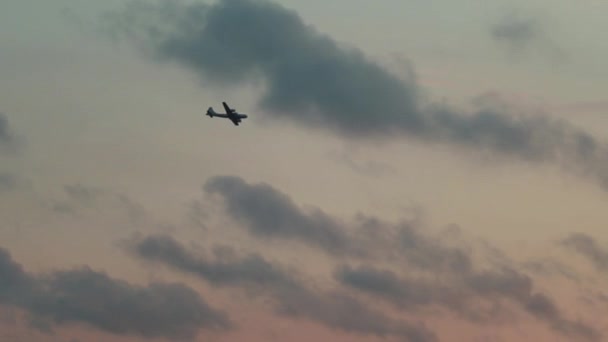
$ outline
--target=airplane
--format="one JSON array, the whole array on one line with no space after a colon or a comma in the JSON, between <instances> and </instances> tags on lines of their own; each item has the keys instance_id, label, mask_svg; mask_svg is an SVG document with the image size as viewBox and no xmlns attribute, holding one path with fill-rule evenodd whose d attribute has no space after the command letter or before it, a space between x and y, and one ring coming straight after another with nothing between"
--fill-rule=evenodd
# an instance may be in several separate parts
<instances>
[{"instance_id":1,"label":"airplane","mask_svg":"<svg viewBox=\"0 0 608 342\"><path fill-rule=\"evenodd\" d=\"M231 120L234 124L238 126L240 122L244 119L248 117L246 114L243 114L237 113L236 109L232 108L230 108L226 102L222 102L223 106L226 110L226 114L222 114L218 113L215 112L212 107L209 107L207 111L206 115L212 118L215 117L227 118Z\"/></svg>"}]
</instances>

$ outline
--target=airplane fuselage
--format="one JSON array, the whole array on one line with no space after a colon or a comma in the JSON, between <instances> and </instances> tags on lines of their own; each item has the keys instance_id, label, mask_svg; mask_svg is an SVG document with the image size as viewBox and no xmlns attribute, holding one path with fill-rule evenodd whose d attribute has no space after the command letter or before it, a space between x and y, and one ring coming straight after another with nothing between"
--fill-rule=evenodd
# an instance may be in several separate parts
<instances>
[{"instance_id":1,"label":"airplane fuselage","mask_svg":"<svg viewBox=\"0 0 608 342\"><path fill-rule=\"evenodd\" d=\"M246 114L237 113L235 109L231 109L227 104L226 102L222 102L223 105L226 111L226 113L224 114L215 112L211 106L207 111L206 115L212 118L215 117L226 118L231 120L234 124L238 126L240 122L244 119L248 117Z\"/></svg>"}]
</instances>

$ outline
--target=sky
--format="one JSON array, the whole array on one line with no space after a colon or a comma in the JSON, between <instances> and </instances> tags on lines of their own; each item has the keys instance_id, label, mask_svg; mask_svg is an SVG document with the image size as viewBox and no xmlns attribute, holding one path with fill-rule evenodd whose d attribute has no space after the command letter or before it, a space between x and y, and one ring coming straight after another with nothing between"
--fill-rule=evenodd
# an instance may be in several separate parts
<instances>
[{"instance_id":1,"label":"sky","mask_svg":"<svg viewBox=\"0 0 608 342\"><path fill-rule=\"evenodd\" d=\"M606 20L607 1L509 1L387 0L383 1L203 0L7 1L0 3L0 311L1 340L69 342L84 341L362 341L604 341L607 327L608 215L608 118ZM221 101L250 116L240 126L203 115L209 106L222 112Z\"/></svg>"}]
</instances>

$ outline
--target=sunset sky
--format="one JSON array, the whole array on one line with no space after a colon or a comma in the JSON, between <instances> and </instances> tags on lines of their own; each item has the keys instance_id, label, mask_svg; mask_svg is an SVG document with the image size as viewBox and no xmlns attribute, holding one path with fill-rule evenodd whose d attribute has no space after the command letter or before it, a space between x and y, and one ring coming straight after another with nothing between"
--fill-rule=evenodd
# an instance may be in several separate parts
<instances>
[{"instance_id":1,"label":"sunset sky","mask_svg":"<svg viewBox=\"0 0 608 342\"><path fill-rule=\"evenodd\" d=\"M0 340L37 342L240 341L602 341L608 337L608 205L608 50L607 1L523 0L386 0L382 1L256 0L30 1L8 0L0 3ZM240 125L203 115L209 106L222 113L222 100L249 117Z\"/></svg>"}]
</instances>

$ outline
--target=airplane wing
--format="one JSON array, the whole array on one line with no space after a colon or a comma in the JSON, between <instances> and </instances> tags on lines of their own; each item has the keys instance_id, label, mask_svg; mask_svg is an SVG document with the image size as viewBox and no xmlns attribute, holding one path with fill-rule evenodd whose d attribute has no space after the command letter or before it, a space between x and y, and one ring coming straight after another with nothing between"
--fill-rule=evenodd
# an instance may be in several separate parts
<instances>
[{"instance_id":1,"label":"airplane wing","mask_svg":"<svg viewBox=\"0 0 608 342\"><path fill-rule=\"evenodd\" d=\"M230 108L226 102L222 102L224 108L227 114L234 113L235 111L235 110Z\"/></svg>"}]
</instances>

